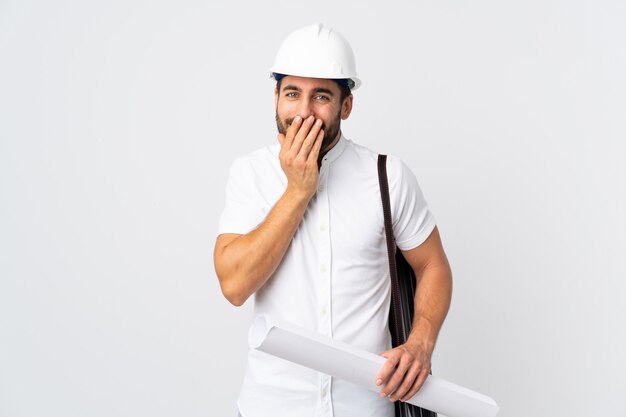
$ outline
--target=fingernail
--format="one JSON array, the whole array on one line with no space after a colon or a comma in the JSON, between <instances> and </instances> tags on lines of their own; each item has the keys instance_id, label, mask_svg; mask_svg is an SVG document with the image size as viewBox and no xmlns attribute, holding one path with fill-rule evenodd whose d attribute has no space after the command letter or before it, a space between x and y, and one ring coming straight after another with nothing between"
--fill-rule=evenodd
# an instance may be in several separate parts
<instances>
[{"instance_id":1,"label":"fingernail","mask_svg":"<svg viewBox=\"0 0 626 417\"><path fill-rule=\"evenodd\" d=\"M319 119L318 119L315 124L317 125L315 126L320 126L322 125L322 121Z\"/></svg>"},{"instance_id":2,"label":"fingernail","mask_svg":"<svg viewBox=\"0 0 626 417\"><path fill-rule=\"evenodd\" d=\"M381 385L382 383L382 378L381 380L380 378L376 380L376 385Z\"/></svg>"},{"instance_id":3,"label":"fingernail","mask_svg":"<svg viewBox=\"0 0 626 417\"><path fill-rule=\"evenodd\" d=\"M314 116L312 115L308 117L308 120L312 122L314 120Z\"/></svg>"},{"instance_id":4,"label":"fingernail","mask_svg":"<svg viewBox=\"0 0 626 417\"><path fill-rule=\"evenodd\" d=\"M295 122L299 122L301 121L301 117L300 116L296 116L294 119Z\"/></svg>"}]
</instances>

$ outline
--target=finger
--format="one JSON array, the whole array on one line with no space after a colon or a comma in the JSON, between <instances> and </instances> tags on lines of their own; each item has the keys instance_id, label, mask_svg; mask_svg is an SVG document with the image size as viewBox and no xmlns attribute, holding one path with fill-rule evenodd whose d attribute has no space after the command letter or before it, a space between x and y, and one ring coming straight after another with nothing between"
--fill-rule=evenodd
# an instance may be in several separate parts
<instances>
[{"instance_id":1,"label":"finger","mask_svg":"<svg viewBox=\"0 0 626 417\"><path fill-rule=\"evenodd\" d=\"M399 356L397 351L393 350L388 351L384 352L380 355L388 359L383 365L380 370L376 378L376 385L380 385L387 381L390 376L394 372L399 361Z\"/></svg>"},{"instance_id":2,"label":"finger","mask_svg":"<svg viewBox=\"0 0 626 417\"><path fill-rule=\"evenodd\" d=\"M390 397L392 401L396 401L400 399L404 399L410 392L415 386L416 381L419 376L422 369L419 363L414 362L408 369L406 373L403 378L402 382L394 392L392 392Z\"/></svg>"},{"instance_id":3,"label":"finger","mask_svg":"<svg viewBox=\"0 0 626 417\"><path fill-rule=\"evenodd\" d=\"M300 128L295 135L295 136L291 145L291 151L294 155L298 155L304 141L307 137L311 129L314 124L315 120L314 116L311 115L303 122Z\"/></svg>"},{"instance_id":4,"label":"finger","mask_svg":"<svg viewBox=\"0 0 626 417\"><path fill-rule=\"evenodd\" d=\"M302 118L300 116L296 116L293 120L292 122L287 129L285 136L286 141L284 146L286 146L287 150L289 150L294 139L301 126L302 122Z\"/></svg>"},{"instance_id":5,"label":"finger","mask_svg":"<svg viewBox=\"0 0 626 417\"><path fill-rule=\"evenodd\" d=\"M281 145L281 149L283 147L283 143L285 139L285 135L281 133L279 133L277 137L280 145Z\"/></svg>"},{"instance_id":6,"label":"finger","mask_svg":"<svg viewBox=\"0 0 626 417\"><path fill-rule=\"evenodd\" d=\"M393 354L396 350L397 349L394 348L387 350L381 353L380 356L387 358Z\"/></svg>"},{"instance_id":7,"label":"finger","mask_svg":"<svg viewBox=\"0 0 626 417\"><path fill-rule=\"evenodd\" d=\"M320 129L314 143L310 153L309 154L309 161L313 162L317 164L318 159L322 144L325 133L323 129Z\"/></svg>"},{"instance_id":8,"label":"finger","mask_svg":"<svg viewBox=\"0 0 626 417\"><path fill-rule=\"evenodd\" d=\"M427 368L423 368L420 373L413 386L409 391L402 399L402 401L406 401L413 397L421 388L425 382L429 375L429 371Z\"/></svg>"},{"instance_id":9,"label":"finger","mask_svg":"<svg viewBox=\"0 0 626 417\"><path fill-rule=\"evenodd\" d=\"M395 370L388 381L384 386L382 392L381 390L381 395L387 396L395 392L401 384L405 376L413 361L412 355L405 353L401 357L399 362Z\"/></svg>"},{"instance_id":10,"label":"finger","mask_svg":"<svg viewBox=\"0 0 626 417\"><path fill-rule=\"evenodd\" d=\"M311 151L319 134L320 129L321 131L322 121L319 119L317 119L303 143L299 153L302 156L306 159L308 158Z\"/></svg>"}]
</instances>

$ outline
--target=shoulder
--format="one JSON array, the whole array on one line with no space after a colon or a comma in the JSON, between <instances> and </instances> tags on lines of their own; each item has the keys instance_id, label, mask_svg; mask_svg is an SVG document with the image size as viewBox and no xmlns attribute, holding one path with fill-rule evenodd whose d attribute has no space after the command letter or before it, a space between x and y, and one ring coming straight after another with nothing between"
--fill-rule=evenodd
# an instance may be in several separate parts
<instances>
[{"instance_id":1,"label":"shoulder","mask_svg":"<svg viewBox=\"0 0 626 417\"><path fill-rule=\"evenodd\" d=\"M363 169L370 166L376 173L378 164L378 158L381 153L375 151L363 145L354 142L350 140L346 140L346 147L351 157L351 163L353 167ZM391 187L395 187L397 185L407 181L411 182L416 181L415 176L412 171L404 161L399 156L387 154L386 163L386 168L388 180Z\"/></svg>"},{"instance_id":2,"label":"shoulder","mask_svg":"<svg viewBox=\"0 0 626 417\"><path fill-rule=\"evenodd\" d=\"M356 155L361 159L371 161L377 161L379 155L385 153L380 153L373 150L363 145L354 142L350 140L346 140L347 147L352 153ZM396 173L400 173L405 169L410 171L407 165L403 162L401 158L395 155L387 154L387 160L386 164L388 173L392 172Z\"/></svg>"},{"instance_id":3,"label":"shoulder","mask_svg":"<svg viewBox=\"0 0 626 417\"><path fill-rule=\"evenodd\" d=\"M346 139L346 148L352 153L363 159L376 160L378 156L378 153L363 145L356 143L350 139Z\"/></svg>"},{"instance_id":4,"label":"shoulder","mask_svg":"<svg viewBox=\"0 0 626 417\"><path fill-rule=\"evenodd\" d=\"M348 157L343 159L349 166L351 171L364 173L367 172L375 176L377 171L377 161L379 154L367 147L347 139L346 140L346 147L344 154Z\"/></svg>"},{"instance_id":5,"label":"shoulder","mask_svg":"<svg viewBox=\"0 0 626 417\"><path fill-rule=\"evenodd\" d=\"M394 155L387 155L387 172L390 183L391 182L403 181L416 177L406 163L399 157Z\"/></svg>"},{"instance_id":6,"label":"shoulder","mask_svg":"<svg viewBox=\"0 0 626 417\"><path fill-rule=\"evenodd\" d=\"M399 157L394 155L389 155L387 158L387 174L390 193L393 201L395 199L399 203L405 201L408 199L415 198L423 199L420 186L416 176L409 166Z\"/></svg>"},{"instance_id":7,"label":"shoulder","mask_svg":"<svg viewBox=\"0 0 626 417\"><path fill-rule=\"evenodd\" d=\"M280 149L279 145L271 145L250 152L234 159L231 165L231 175L242 172L256 172L260 174L267 170L275 169L278 164L279 168L278 155Z\"/></svg>"}]
</instances>

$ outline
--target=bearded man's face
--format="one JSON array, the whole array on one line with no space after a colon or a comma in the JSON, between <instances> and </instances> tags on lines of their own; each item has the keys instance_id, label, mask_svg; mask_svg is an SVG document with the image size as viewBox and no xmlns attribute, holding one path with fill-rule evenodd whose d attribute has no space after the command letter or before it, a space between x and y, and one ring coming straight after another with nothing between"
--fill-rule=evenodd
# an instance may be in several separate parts
<instances>
[{"instance_id":1,"label":"bearded man's face","mask_svg":"<svg viewBox=\"0 0 626 417\"><path fill-rule=\"evenodd\" d=\"M337 83L331 80L290 76L286 76L281 80L280 91L276 91L276 121L278 132L284 135L296 116L301 116L303 120L312 115L317 119L322 119L324 135L322 146L322 152L337 139L340 132L342 113L341 91Z\"/></svg>"}]
</instances>

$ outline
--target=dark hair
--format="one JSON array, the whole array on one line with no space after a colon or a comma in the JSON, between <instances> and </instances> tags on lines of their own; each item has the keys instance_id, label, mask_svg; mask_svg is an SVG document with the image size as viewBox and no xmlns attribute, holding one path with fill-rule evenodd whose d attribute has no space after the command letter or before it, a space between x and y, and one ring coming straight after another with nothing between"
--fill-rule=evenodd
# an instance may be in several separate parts
<instances>
[{"instance_id":1,"label":"dark hair","mask_svg":"<svg viewBox=\"0 0 626 417\"><path fill-rule=\"evenodd\" d=\"M342 104L347 97L351 94L351 90L350 85L354 85L353 81L349 79L330 79L337 84L340 90L340 100ZM280 93L281 84L283 79L285 75L281 74L273 74L276 80L276 88Z\"/></svg>"}]
</instances>

